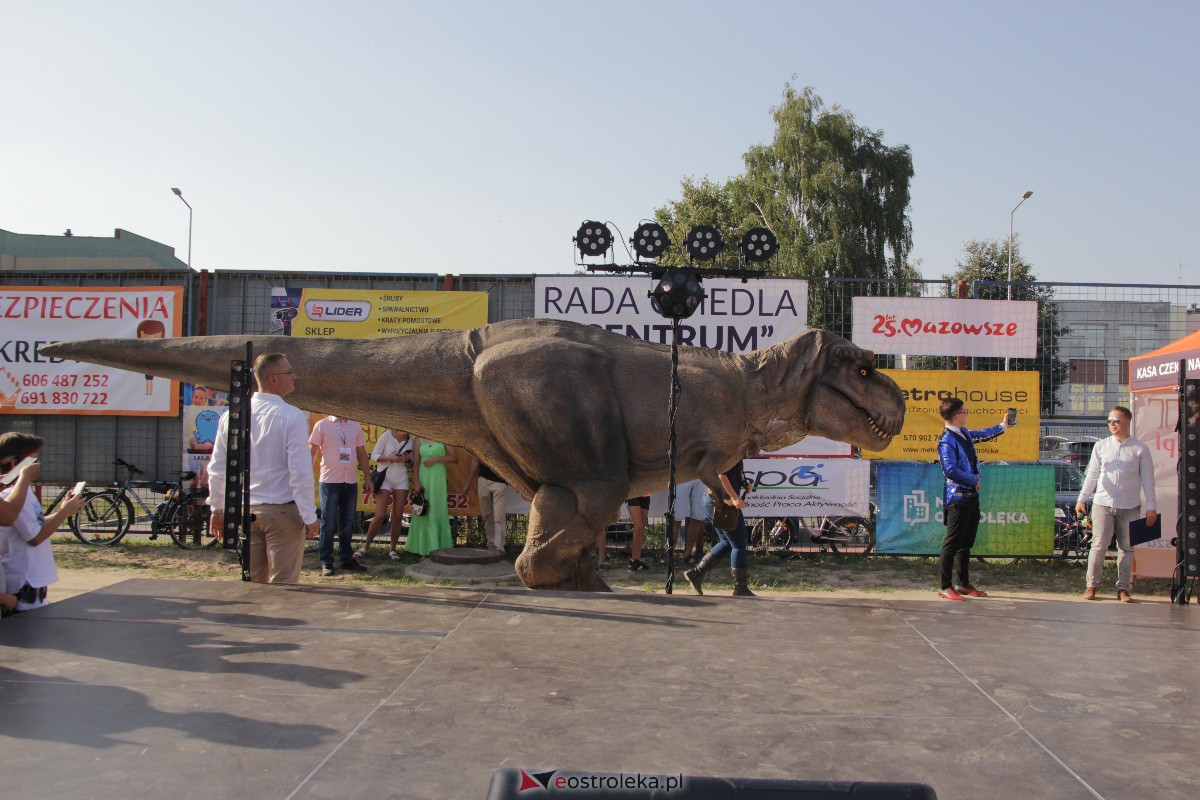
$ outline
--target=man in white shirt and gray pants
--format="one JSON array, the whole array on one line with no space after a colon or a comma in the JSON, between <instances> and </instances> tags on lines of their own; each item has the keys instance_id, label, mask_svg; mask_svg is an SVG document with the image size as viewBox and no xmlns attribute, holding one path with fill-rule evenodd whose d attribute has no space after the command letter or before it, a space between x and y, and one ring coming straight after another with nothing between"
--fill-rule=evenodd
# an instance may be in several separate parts
<instances>
[{"instance_id":1,"label":"man in white shirt and gray pants","mask_svg":"<svg viewBox=\"0 0 1200 800\"><path fill-rule=\"evenodd\" d=\"M1107 424L1112 435L1095 445L1088 465L1085 482L1075 508L1081 518L1087 512L1086 503L1094 498L1092 509L1093 537L1088 563L1087 580L1084 599L1094 600L1101 581L1106 552L1115 534L1118 547L1117 598L1123 602L1134 602L1130 592L1132 580L1133 556L1130 540L1129 526L1132 521L1142 516L1143 506L1140 497L1145 496L1145 517L1147 525L1153 525L1157 519L1153 464L1149 448L1130 434L1132 414L1128 407L1116 406L1108 413Z\"/></svg>"},{"instance_id":2,"label":"man in white shirt and gray pants","mask_svg":"<svg viewBox=\"0 0 1200 800\"><path fill-rule=\"evenodd\" d=\"M253 368L258 391L252 396L250 405L251 473L249 479L251 511L254 517L249 536L249 575L253 582L294 584L299 582L306 536L315 537L319 531L314 498L314 472L308 445L308 423L306 413L282 400L295 389L295 372L284 354L276 353L257 356ZM226 447L229 421L227 411L219 421L214 449L209 466L209 505L213 508L209 528L215 537L222 533L227 467Z\"/></svg>"}]
</instances>

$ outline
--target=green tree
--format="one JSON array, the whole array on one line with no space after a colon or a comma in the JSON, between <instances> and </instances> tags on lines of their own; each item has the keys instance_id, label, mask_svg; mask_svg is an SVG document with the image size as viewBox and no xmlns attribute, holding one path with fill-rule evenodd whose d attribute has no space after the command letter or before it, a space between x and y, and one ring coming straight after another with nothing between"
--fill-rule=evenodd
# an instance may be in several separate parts
<instances>
[{"instance_id":1,"label":"green tree","mask_svg":"<svg viewBox=\"0 0 1200 800\"><path fill-rule=\"evenodd\" d=\"M1044 415L1052 414L1054 409L1064 405L1057 395L1057 388L1067 380L1068 364L1059 358L1059 340L1070 331L1059 324L1057 306L1051 286L1036 285L1037 279L1030 264L1020 255L1019 239L1014 238L1012 248L1012 299L1016 301L1037 301L1038 308L1037 357L1027 359L1010 359L1010 370L1039 371L1040 406ZM1008 300L1009 244L1007 240L970 240L964 244L964 255L956 264L955 272L942 277L954 283L962 279L975 288L974 299ZM954 368L954 359L920 357L913 360L915 368ZM976 358L974 368L982 370L1001 370L1005 367L1003 358Z\"/></svg>"},{"instance_id":2,"label":"green tree","mask_svg":"<svg viewBox=\"0 0 1200 800\"><path fill-rule=\"evenodd\" d=\"M836 105L828 109L810 86L798 91L788 83L781 105L772 110L777 129L771 143L754 146L744 154L745 172L722 184L688 178L681 183L681 198L657 210L656 217L678 246L693 224L710 224L727 233L730 250L745 231L758 226L770 229L779 239L779 256L769 265L771 274L819 279L810 284L810 324L848 335L851 297L858 294L914 294L918 287L900 282L921 277L908 260L911 244L909 183L914 173L908 146L887 147L882 132L859 127L852 114ZM821 278L869 279L878 283L839 283Z\"/></svg>"},{"instance_id":3,"label":"green tree","mask_svg":"<svg viewBox=\"0 0 1200 800\"><path fill-rule=\"evenodd\" d=\"M771 143L752 147L744 156L745 174L733 180L733 197L749 228L759 224L773 230L781 243L778 273L805 277L908 278L907 261L911 247L910 198L909 183L914 174L910 149L905 145L889 147L883 143L883 134L857 125L852 114L836 105L828 109L810 86L798 91L790 83L785 87L783 104L772 110L777 129Z\"/></svg>"}]
</instances>

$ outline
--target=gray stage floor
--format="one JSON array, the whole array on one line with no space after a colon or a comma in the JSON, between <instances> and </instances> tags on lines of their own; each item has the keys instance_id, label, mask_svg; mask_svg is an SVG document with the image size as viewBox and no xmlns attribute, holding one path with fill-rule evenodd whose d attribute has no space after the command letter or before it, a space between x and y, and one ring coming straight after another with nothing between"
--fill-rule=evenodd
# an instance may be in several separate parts
<instances>
[{"instance_id":1,"label":"gray stage floor","mask_svg":"<svg viewBox=\"0 0 1200 800\"><path fill-rule=\"evenodd\" d=\"M1187 798L1200 796L1199 702L1200 608L1156 603L1033 601L995 597L960 603L931 600L846 600L808 596L754 600L631 593L599 595L421 588L378 590L323 586L269 587L237 583L131 580L0 622L0 783L4 798L484 798L493 769L507 767L776 778L926 782L943 798Z\"/></svg>"}]
</instances>

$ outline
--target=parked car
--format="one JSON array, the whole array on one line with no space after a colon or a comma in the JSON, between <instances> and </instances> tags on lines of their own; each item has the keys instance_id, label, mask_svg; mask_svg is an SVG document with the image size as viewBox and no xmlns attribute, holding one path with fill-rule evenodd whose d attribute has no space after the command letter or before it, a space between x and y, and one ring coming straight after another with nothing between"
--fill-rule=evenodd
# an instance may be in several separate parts
<instances>
[{"instance_id":1,"label":"parked car","mask_svg":"<svg viewBox=\"0 0 1200 800\"><path fill-rule=\"evenodd\" d=\"M1081 470L1085 469L1090 458L1092 450L1099 439L1090 436L1073 439L1059 436L1046 436L1041 439L1039 459L1050 460L1062 460L1073 464Z\"/></svg>"},{"instance_id":2,"label":"parked car","mask_svg":"<svg viewBox=\"0 0 1200 800\"><path fill-rule=\"evenodd\" d=\"M1075 505L1083 485L1085 477L1084 472L1074 462L1064 459L1047 459L1043 458L1036 461L1018 461L998 462L1013 465L1040 465L1053 466L1055 470L1055 517L1062 517L1073 518Z\"/></svg>"}]
</instances>

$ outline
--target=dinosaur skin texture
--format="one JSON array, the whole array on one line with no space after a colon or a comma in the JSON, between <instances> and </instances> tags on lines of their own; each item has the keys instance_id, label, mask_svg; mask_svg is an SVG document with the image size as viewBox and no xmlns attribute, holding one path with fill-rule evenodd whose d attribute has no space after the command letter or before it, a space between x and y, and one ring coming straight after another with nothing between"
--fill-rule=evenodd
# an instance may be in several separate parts
<instances>
[{"instance_id":1,"label":"dinosaur skin texture","mask_svg":"<svg viewBox=\"0 0 1200 800\"><path fill-rule=\"evenodd\" d=\"M367 340L246 336L214 336L159 340L105 339L62 342L40 348L45 355L95 363L220 388L228 388L231 361L243 357L249 340L255 355L284 352L297 373L296 389L287 400L303 409L397 428L467 449L488 464L531 503L526 545L516 561L517 574L528 588L607 592L593 566L591 553L599 533L617 517L623 499L659 490L668 484L668 411L671 348L564 321L521 319L466 330ZM875 369L873 354L832 333L812 329L771 347L740 355L684 346L679 353L680 398L677 419L676 480L699 478L722 498L718 475L740 459L791 444L811 434L882 451L901 430L905 405L896 383Z\"/></svg>"}]
</instances>

